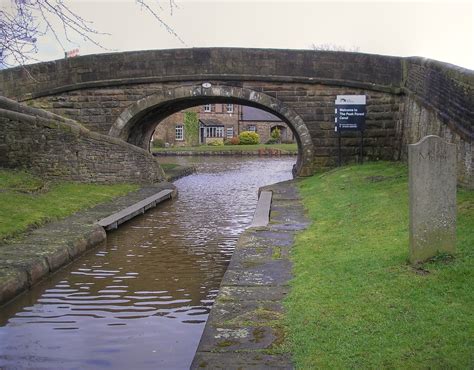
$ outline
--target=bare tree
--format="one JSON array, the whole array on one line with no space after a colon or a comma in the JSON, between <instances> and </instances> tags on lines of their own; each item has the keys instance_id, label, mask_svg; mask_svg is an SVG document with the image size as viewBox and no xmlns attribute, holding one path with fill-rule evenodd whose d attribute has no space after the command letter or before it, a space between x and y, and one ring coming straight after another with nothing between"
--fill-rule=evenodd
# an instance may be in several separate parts
<instances>
[{"instance_id":1,"label":"bare tree","mask_svg":"<svg viewBox=\"0 0 474 370\"><path fill-rule=\"evenodd\" d=\"M52 34L61 48L65 51L65 43L75 44L72 40L72 36L80 36L85 42L89 42L106 50L97 40L97 36L107 34L97 30L90 22L71 9L66 0L10 0L8 4L6 1L0 9L0 68L10 67L14 65L23 65L28 62L36 60L34 56L38 52L37 45L38 38L48 33ZM163 19L158 13L165 10L156 0L153 4L146 0L134 0L138 5L153 16L165 30L174 36L185 45L184 41L178 35ZM171 15L177 6L174 0L169 0L169 6ZM154 10L154 6L158 6L159 11Z\"/></svg>"},{"instance_id":2,"label":"bare tree","mask_svg":"<svg viewBox=\"0 0 474 370\"><path fill-rule=\"evenodd\" d=\"M355 52L359 52L360 48L357 46L347 47L330 43L314 44L314 42L311 46L312 51L313 50L320 51L340 51Z\"/></svg>"}]
</instances>

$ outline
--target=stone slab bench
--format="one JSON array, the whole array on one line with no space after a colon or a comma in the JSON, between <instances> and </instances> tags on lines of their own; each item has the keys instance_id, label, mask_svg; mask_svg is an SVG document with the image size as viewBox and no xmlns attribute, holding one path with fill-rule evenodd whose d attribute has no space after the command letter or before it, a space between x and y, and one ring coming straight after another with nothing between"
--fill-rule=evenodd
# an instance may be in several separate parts
<instances>
[{"instance_id":1,"label":"stone slab bench","mask_svg":"<svg viewBox=\"0 0 474 370\"><path fill-rule=\"evenodd\" d=\"M110 230L115 229L121 224L131 219L140 214L143 214L147 210L154 207L163 201L171 198L174 190L166 189L143 200L137 203L111 215L98 221L97 224L102 227L106 230Z\"/></svg>"},{"instance_id":2,"label":"stone slab bench","mask_svg":"<svg viewBox=\"0 0 474 370\"><path fill-rule=\"evenodd\" d=\"M261 191L256 208L252 222L250 227L264 227L268 225L270 216L270 211L272 200L272 191Z\"/></svg>"}]
</instances>

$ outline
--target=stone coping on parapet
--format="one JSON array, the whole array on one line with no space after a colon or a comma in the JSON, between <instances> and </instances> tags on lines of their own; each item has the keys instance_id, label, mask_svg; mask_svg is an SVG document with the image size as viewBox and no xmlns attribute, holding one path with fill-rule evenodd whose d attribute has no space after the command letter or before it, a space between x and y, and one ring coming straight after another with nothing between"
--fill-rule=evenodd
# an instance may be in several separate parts
<instances>
[{"instance_id":1,"label":"stone coping on parapet","mask_svg":"<svg viewBox=\"0 0 474 370\"><path fill-rule=\"evenodd\" d=\"M284 312L282 302L289 290L289 281L292 276L292 265L289 257L296 232L305 229L308 224L296 185L297 179L260 188L260 194L272 193L269 223L265 226L251 227L242 233L222 281L218 295L212 308L191 367L193 369L293 369L290 353L283 353L279 346L284 338L284 330L282 326L282 320Z\"/></svg>"},{"instance_id":2,"label":"stone coping on parapet","mask_svg":"<svg viewBox=\"0 0 474 370\"><path fill-rule=\"evenodd\" d=\"M128 219L140 214L164 200L175 196L177 192L175 186L167 182L163 182L152 185L147 185L136 191L108 202L97 205L92 208L80 211L61 220L49 223L44 226L29 232L20 237L0 244L0 306L5 304L50 274L74 260L88 250L106 241L106 232L104 227L96 222L124 210L133 211L122 213L121 221L128 217ZM141 212L135 212L137 207L137 203Z\"/></svg>"}]
</instances>

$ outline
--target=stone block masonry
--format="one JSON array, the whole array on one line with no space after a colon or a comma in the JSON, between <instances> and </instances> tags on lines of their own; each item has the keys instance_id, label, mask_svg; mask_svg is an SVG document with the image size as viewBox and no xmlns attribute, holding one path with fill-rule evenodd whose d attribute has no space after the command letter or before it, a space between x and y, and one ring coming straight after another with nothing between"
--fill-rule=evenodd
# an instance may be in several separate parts
<instances>
[{"instance_id":1,"label":"stone block masonry","mask_svg":"<svg viewBox=\"0 0 474 370\"><path fill-rule=\"evenodd\" d=\"M76 122L59 117L51 113L17 104L10 100L3 98L0 102L0 166L7 168L24 168L49 180L63 180L90 183L152 183L164 181L164 174L155 158L147 151L117 139L88 130Z\"/></svg>"},{"instance_id":2,"label":"stone block masonry","mask_svg":"<svg viewBox=\"0 0 474 370\"><path fill-rule=\"evenodd\" d=\"M315 148L314 163L317 169L333 167L337 162L337 136L334 130L334 101L337 94L366 94L368 101L367 128L365 142L366 159L375 160L391 160L399 158L400 142L396 136L396 129L400 124L402 101L400 97L385 92L316 84L280 84L272 82L259 82L245 81L241 86L252 91L257 91L272 97L293 108L300 115L308 129ZM100 88L76 90L35 99L27 102L32 105L79 121L90 130L106 134L122 112L138 100L160 92L171 91L181 85L174 83L161 83L128 85L117 88ZM349 133L344 135L342 142L342 149L345 162L357 161L359 140ZM216 89L221 86L223 91L228 84L217 81L210 81ZM191 81L184 81L183 85L193 86ZM160 125L160 116L155 121L155 127ZM143 143L148 147L148 140ZM114 103L117 107L109 107Z\"/></svg>"},{"instance_id":3,"label":"stone block masonry","mask_svg":"<svg viewBox=\"0 0 474 370\"><path fill-rule=\"evenodd\" d=\"M193 48L191 49L156 50L83 56L28 66L28 73L23 67L0 71L0 94L19 100L81 122L90 130L119 137L146 150L153 131L161 120L176 112L193 106L210 103L249 104L261 108L262 102L254 99L256 94L274 99L271 103L266 97L268 111L285 116L298 142L306 145L302 151L308 155L302 159L301 173L309 174L317 170L334 166L337 162L337 138L334 132L334 101L336 95L363 94L367 96L367 126L364 157L368 160L406 160L406 146L431 133L457 145L458 184L474 189L473 161L474 117L474 72L445 63L416 57L404 58L356 53L302 50L253 49L229 48ZM357 137L348 133L342 141L343 162L356 161L359 146ZM211 82L210 93L217 86L222 95L206 95L202 90L203 82ZM155 106L143 107L138 103L158 96ZM230 102L231 91L240 89L253 92L235 97ZM135 127L124 137L119 129L130 125ZM175 91L189 90L189 96L175 96Z\"/></svg>"}]
</instances>

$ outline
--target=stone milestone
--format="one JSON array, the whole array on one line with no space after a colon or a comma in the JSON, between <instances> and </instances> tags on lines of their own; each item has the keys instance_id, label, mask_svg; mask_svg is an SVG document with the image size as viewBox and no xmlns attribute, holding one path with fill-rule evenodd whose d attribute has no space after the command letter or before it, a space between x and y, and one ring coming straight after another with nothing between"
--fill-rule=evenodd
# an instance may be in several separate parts
<instances>
[{"instance_id":1,"label":"stone milestone","mask_svg":"<svg viewBox=\"0 0 474 370\"><path fill-rule=\"evenodd\" d=\"M409 243L409 259L412 264L425 261L439 253L455 253L456 215L456 145L447 142L435 135L425 137L415 144L410 144L408 149L409 169L410 220Z\"/></svg>"}]
</instances>

